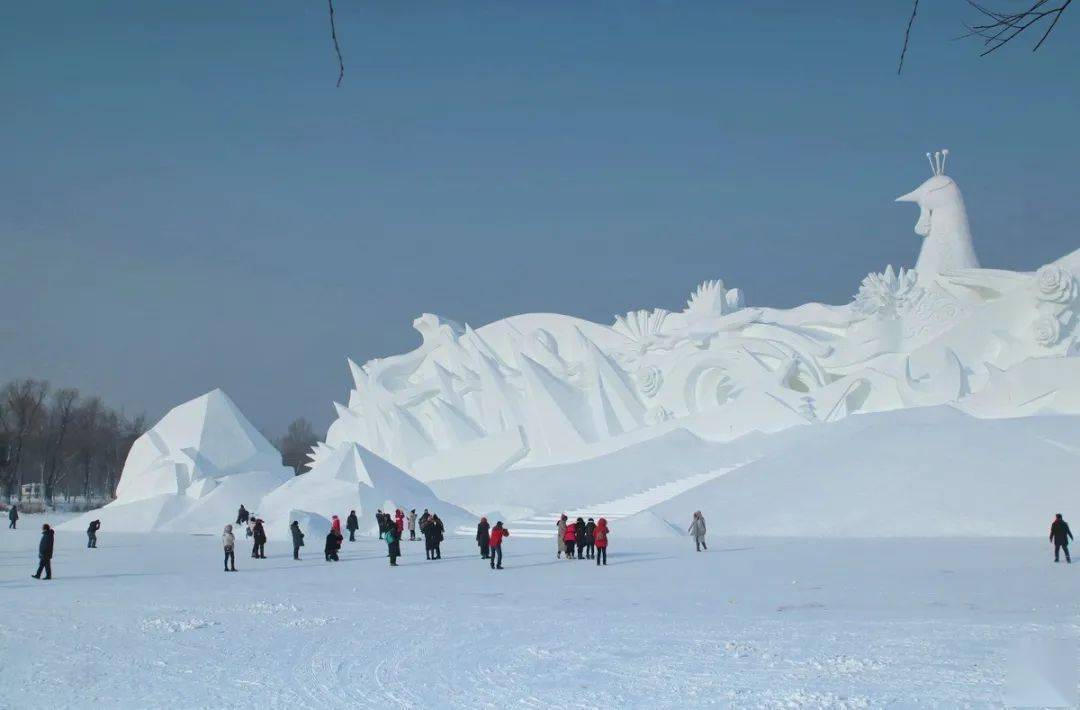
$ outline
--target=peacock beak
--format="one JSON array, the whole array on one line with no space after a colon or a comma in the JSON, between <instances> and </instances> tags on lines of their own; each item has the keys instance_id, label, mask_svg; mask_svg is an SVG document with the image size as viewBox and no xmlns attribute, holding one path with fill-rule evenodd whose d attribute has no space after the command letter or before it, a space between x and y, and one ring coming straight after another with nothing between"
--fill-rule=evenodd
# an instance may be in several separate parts
<instances>
[{"instance_id":1,"label":"peacock beak","mask_svg":"<svg viewBox=\"0 0 1080 710\"><path fill-rule=\"evenodd\" d=\"M918 203L920 196L920 190L916 190L901 196L895 199L895 202L905 202Z\"/></svg>"}]
</instances>

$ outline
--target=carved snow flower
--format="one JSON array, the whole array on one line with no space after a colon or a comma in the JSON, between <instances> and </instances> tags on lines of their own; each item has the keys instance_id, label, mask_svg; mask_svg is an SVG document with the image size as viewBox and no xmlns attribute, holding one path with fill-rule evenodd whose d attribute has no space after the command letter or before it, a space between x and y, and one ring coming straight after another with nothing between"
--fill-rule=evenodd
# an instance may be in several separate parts
<instances>
[{"instance_id":1,"label":"carved snow flower","mask_svg":"<svg viewBox=\"0 0 1080 710\"><path fill-rule=\"evenodd\" d=\"M663 376L661 370L654 366L649 366L644 368L637 373L637 384L640 391L647 397L651 398L656 396L661 388L663 381Z\"/></svg>"},{"instance_id":2,"label":"carved snow flower","mask_svg":"<svg viewBox=\"0 0 1080 710\"><path fill-rule=\"evenodd\" d=\"M1059 303L1068 303L1076 297L1077 291L1076 280L1068 270L1050 263L1038 269L1035 276L1035 284L1039 300Z\"/></svg>"},{"instance_id":3,"label":"carved snow flower","mask_svg":"<svg viewBox=\"0 0 1080 710\"><path fill-rule=\"evenodd\" d=\"M918 275L915 271L902 268L898 272L894 272L890 264L883 273L871 273L863 279L853 304L856 311L865 316L877 316L881 318L897 318L914 303L921 291L916 285Z\"/></svg>"},{"instance_id":4,"label":"carved snow flower","mask_svg":"<svg viewBox=\"0 0 1080 710\"><path fill-rule=\"evenodd\" d=\"M1032 327L1032 331L1033 337L1036 343L1045 347L1051 347L1059 342L1061 335L1061 324L1059 319L1050 315L1042 315L1037 318Z\"/></svg>"}]
</instances>

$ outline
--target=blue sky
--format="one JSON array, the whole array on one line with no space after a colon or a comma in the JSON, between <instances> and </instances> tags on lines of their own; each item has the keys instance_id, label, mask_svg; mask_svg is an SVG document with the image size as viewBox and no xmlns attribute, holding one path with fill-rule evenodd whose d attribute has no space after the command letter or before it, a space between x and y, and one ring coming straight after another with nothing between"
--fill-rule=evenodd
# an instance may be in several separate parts
<instances>
[{"instance_id":1,"label":"blue sky","mask_svg":"<svg viewBox=\"0 0 1080 710\"><path fill-rule=\"evenodd\" d=\"M1064 17L1054 38L1033 55L1029 39L981 60L974 42L953 40L973 11L961 0L923 1L905 72L896 77L896 59L910 7L907 0L818 4L779 1L639 0L408 3L337 0L338 27L348 73L339 90L323 1L189 0L179 3L58 0L52 3L6 3L0 11L0 117L4 167L0 174L0 380L32 375L100 394L117 405L156 417L175 404L221 385L260 427L275 433L300 414L324 427L350 384L345 362L403 352L419 342L409 323L424 311L479 325L517 312L557 311L609 323L614 314L641 307L678 308L698 281L718 277L745 290L751 303L786 307L811 300L846 303L867 271L915 263L915 208L891 202L927 177L926 150L950 147L950 173L963 188L983 265L1030 270L1080 246L1079 124L1080 18Z\"/></svg>"}]
</instances>

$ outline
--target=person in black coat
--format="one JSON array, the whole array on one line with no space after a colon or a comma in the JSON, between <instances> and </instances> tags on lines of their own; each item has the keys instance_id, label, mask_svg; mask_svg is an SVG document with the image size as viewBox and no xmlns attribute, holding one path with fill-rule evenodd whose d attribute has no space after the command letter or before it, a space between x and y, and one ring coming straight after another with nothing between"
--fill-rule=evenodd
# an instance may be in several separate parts
<instances>
[{"instance_id":1,"label":"person in black coat","mask_svg":"<svg viewBox=\"0 0 1080 710\"><path fill-rule=\"evenodd\" d=\"M422 523L420 528L421 533L424 538L426 559L432 559L432 555L434 534L434 529L430 517Z\"/></svg>"},{"instance_id":2,"label":"person in black coat","mask_svg":"<svg viewBox=\"0 0 1080 710\"><path fill-rule=\"evenodd\" d=\"M1066 562L1072 564L1068 547L1069 540L1073 538L1069 525L1063 519L1062 514L1057 513L1051 526L1049 539L1054 543L1054 563L1059 562L1059 551L1064 551Z\"/></svg>"},{"instance_id":3,"label":"person in black coat","mask_svg":"<svg viewBox=\"0 0 1080 710\"><path fill-rule=\"evenodd\" d=\"M331 529L327 535L324 549L326 561L339 561L338 552L341 545L342 537L338 535Z\"/></svg>"},{"instance_id":4,"label":"person in black coat","mask_svg":"<svg viewBox=\"0 0 1080 710\"><path fill-rule=\"evenodd\" d=\"M385 524L382 511L380 508L375 514L377 525L379 532L379 538L382 539L385 532Z\"/></svg>"},{"instance_id":5,"label":"person in black coat","mask_svg":"<svg viewBox=\"0 0 1080 710\"><path fill-rule=\"evenodd\" d=\"M490 532L490 526L486 518L482 516L477 528L476 540L479 547L482 559L488 559L489 555Z\"/></svg>"},{"instance_id":6,"label":"person in black coat","mask_svg":"<svg viewBox=\"0 0 1080 710\"><path fill-rule=\"evenodd\" d=\"M36 573L32 576L36 579L41 579L41 575L44 570L45 574L44 579L48 580L52 577L51 563L51 559L53 555L54 541L54 532L48 524L42 525L42 537L39 543L39 565Z\"/></svg>"},{"instance_id":7,"label":"person in black coat","mask_svg":"<svg viewBox=\"0 0 1080 710\"><path fill-rule=\"evenodd\" d=\"M445 527L441 520L437 515L433 514L430 523L434 533L433 538L432 559L436 560L441 559L441 549L440 545L444 538Z\"/></svg>"},{"instance_id":8,"label":"person in black coat","mask_svg":"<svg viewBox=\"0 0 1080 710\"><path fill-rule=\"evenodd\" d=\"M9 529L16 529L17 520L19 519L19 515L17 507L18 506L13 504L10 509L8 514L9 520Z\"/></svg>"},{"instance_id":9,"label":"person in black coat","mask_svg":"<svg viewBox=\"0 0 1080 710\"><path fill-rule=\"evenodd\" d=\"M575 542L577 549L577 559L584 559L584 555L586 540L586 525L584 519L580 517L575 520Z\"/></svg>"},{"instance_id":10,"label":"person in black coat","mask_svg":"<svg viewBox=\"0 0 1080 710\"><path fill-rule=\"evenodd\" d=\"M262 559L266 559L265 552L265 544L267 541L262 519L256 518L253 527L253 539L252 558Z\"/></svg>"},{"instance_id":11,"label":"person in black coat","mask_svg":"<svg viewBox=\"0 0 1080 710\"><path fill-rule=\"evenodd\" d=\"M401 555L400 540L396 527L391 527L385 534L384 539L387 543L388 547L388 555L390 562L390 566L398 566L396 560Z\"/></svg>"},{"instance_id":12,"label":"person in black coat","mask_svg":"<svg viewBox=\"0 0 1080 710\"><path fill-rule=\"evenodd\" d=\"M299 553L300 547L304 546L304 533L300 530L298 521L292 521L290 528L290 532L292 537L294 560L299 560Z\"/></svg>"},{"instance_id":13,"label":"person in black coat","mask_svg":"<svg viewBox=\"0 0 1080 710\"><path fill-rule=\"evenodd\" d=\"M249 522L250 514L246 509L242 503L239 508L236 525L245 525Z\"/></svg>"},{"instance_id":14,"label":"person in black coat","mask_svg":"<svg viewBox=\"0 0 1080 710\"><path fill-rule=\"evenodd\" d=\"M587 559L593 559L595 555L595 531L596 525L593 518L590 517L585 525L585 534L586 556Z\"/></svg>"},{"instance_id":15,"label":"person in black coat","mask_svg":"<svg viewBox=\"0 0 1080 710\"><path fill-rule=\"evenodd\" d=\"M349 541L355 541L355 534L359 527L358 519L355 510L351 510L347 520L346 527L349 532Z\"/></svg>"},{"instance_id":16,"label":"person in black coat","mask_svg":"<svg viewBox=\"0 0 1080 710\"><path fill-rule=\"evenodd\" d=\"M97 544L97 532L100 528L101 525L100 520L95 520L90 523L87 530L88 538L88 548L96 548Z\"/></svg>"}]
</instances>

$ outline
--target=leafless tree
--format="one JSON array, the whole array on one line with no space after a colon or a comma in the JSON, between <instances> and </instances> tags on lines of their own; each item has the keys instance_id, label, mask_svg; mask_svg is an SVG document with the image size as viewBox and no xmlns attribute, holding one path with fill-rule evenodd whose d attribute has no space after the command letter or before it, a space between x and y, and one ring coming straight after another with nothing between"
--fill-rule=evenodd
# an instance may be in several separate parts
<instances>
[{"instance_id":1,"label":"leafless tree","mask_svg":"<svg viewBox=\"0 0 1080 710\"><path fill-rule=\"evenodd\" d=\"M43 407L49 387L47 382L31 379L23 379L6 384L0 394L0 399L3 403L3 419L0 423L9 448L9 464L4 467L2 485L5 494L9 497L20 491L23 480L24 460L28 445L41 428Z\"/></svg>"},{"instance_id":2,"label":"leafless tree","mask_svg":"<svg viewBox=\"0 0 1080 710\"><path fill-rule=\"evenodd\" d=\"M308 454L313 446L317 443L318 438L309 422L303 418L299 418L290 423L287 434L276 442L281 453L283 464L292 468L297 475L306 472L308 468Z\"/></svg>"},{"instance_id":3,"label":"leafless tree","mask_svg":"<svg viewBox=\"0 0 1080 710\"><path fill-rule=\"evenodd\" d=\"M966 25L968 31L961 37L976 37L983 40L983 50L980 56L985 56L995 51L1011 41L1030 28L1045 28L1038 40L1033 46L1032 51L1038 50L1054 30L1072 0L1025 0L1027 4L1019 11L1005 11L995 10L975 0L966 0L982 17L982 21L976 24ZM912 8L906 28L898 68L898 74L902 71L909 44L912 27L918 14L919 0L913 0Z\"/></svg>"},{"instance_id":4,"label":"leafless tree","mask_svg":"<svg viewBox=\"0 0 1080 710\"><path fill-rule=\"evenodd\" d=\"M71 388L55 390L45 420L45 427L42 438L44 446L43 454L41 458L43 491L45 500L51 504L57 483L62 481L67 475L66 461L70 440L69 434L77 415L77 405L79 398L79 390Z\"/></svg>"}]
</instances>

